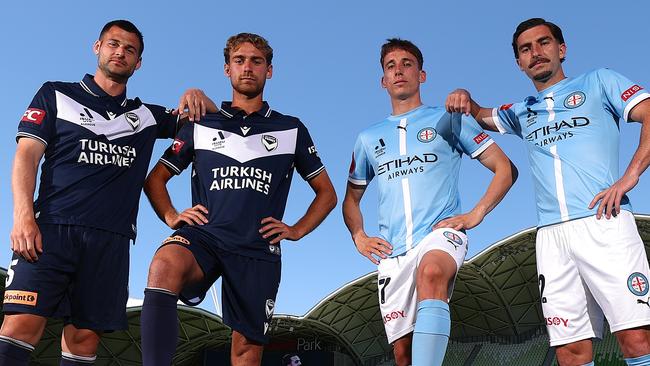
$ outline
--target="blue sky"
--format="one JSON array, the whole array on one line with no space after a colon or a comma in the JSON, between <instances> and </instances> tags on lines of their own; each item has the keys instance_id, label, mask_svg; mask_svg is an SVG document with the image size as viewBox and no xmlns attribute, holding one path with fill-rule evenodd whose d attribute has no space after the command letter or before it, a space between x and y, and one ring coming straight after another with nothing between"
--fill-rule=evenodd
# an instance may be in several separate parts
<instances>
[{"instance_id":1,"label":"blue sky","mask_svg":"<svg viewBox=\"0 0 650 366\"><path fill-rule=\"evenodd\" d=\"M273 80L268 81L265 96L274 110L300 117L309 129L342 201L350 157L356 135L364 128L391 113L388 96L380 86L379 48L386 38L397 36L414 41L423 51L428 79L421 89L425 104L442 105L446 94L457 87L465 87L485 106L518 101L535 92L531 83L516 67L509 41L518 22L539 15L563 27L568 52L564 70L569 77L596 68L609 66L645 87L650 87L648 32L645 22L650 4L641 1L627 7L557 1L508 3L481 2L385 1L292 1L220 3L216 1L150 2L15 1L4 5L5 19L0 24L5 44L0 61L2 135L0 169L0 239L0 266L6 267L10 260L9 234L12 226L11 169L17 123L40 85L47 80L76 81L95 70L96 60L91 48L105 22L118 18L130 19L143 31L146 45L142 67L129 81L128 94L159 105L175 106L182 91L189 87L200 87L216 101L231 99L230 85L224 75L222 50L228 36L242 31L259 33L268 39L275 51ZM282 282L277 301L277 312L302 315L328 294L352 280L375 269L373 265L356 251L342 220L340 204L315 232L297 242L284 242ZM534 198L525 150L520 140L510 136L494 136L497 141L520 169L520 179L502 203L475 229L469 231L470 247L468 258L497 241L535 224ZM140 203L138 243L131 251L131 297L142 297L148 265L157 246L172 231L158 221L144 196ZM465 159L461 171L460 187L464 210L470 210L489 184L490 173L477 162ZM295 176L284 220L293 224L305 211L313 195L307 184ZM640 124L621 124L621 171L626 167L638 143ZM630 196L636 213L650 213L650 179L647 172ZM372 184L362 202L368 234L377 234L376 190ZM170 190L177 209L186 208L190 203L188 174L171 181ZM151 163L160 156L170 141L158 141ZM209 300L202 306L214 310Z\"/></svg>"}]
</instances>

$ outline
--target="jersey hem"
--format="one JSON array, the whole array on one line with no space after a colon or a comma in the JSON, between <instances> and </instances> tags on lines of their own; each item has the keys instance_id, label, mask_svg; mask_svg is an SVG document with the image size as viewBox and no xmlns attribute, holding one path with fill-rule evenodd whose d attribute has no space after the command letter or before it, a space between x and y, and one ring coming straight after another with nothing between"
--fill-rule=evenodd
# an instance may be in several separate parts
<instances>
[{"instance_id":1,"label":"jersey hem","mask_svg":"<svg viewBox=\"0 0 650 366\"><path fill-rule=\"evenodd\" d=\"M596 214L596 210L592 211L594 212L590 211L582 214L578 214L572 215L566 220L555 221L550 223L539 223L537 227L538 230L542 228L548 227L561 224L572 221L589 217L597 215ZM623 208L622 206L621 211L627 211L631 213L633 213L632 212L631 208L627 207Z\"/></svg>"},{"instance_id":2,"label":"jersey hem","mask_svg":"<svg viewBox=\"0 0 650 366\"><path fill-rule=\"evenodd\" d=\"M117 230L90 223L84 223L68 219L56 218L51 217L43 219L40 218L36 220L37 224L45 224L64 225L79 226L91 228L105 231L121 235L135 241L137 235L130 231L125 231Z\"/></svg>"}]
</instances>

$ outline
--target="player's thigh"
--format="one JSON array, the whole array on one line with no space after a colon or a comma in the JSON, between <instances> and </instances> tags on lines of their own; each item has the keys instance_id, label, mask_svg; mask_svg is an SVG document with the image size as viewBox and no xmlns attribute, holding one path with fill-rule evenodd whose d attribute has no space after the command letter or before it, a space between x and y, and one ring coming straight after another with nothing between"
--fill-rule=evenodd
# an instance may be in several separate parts
<instances>
[{"instance_id":1,"label":"player's thigh","mask_svg":"<svg viewBox=\"0 0 650 366\"><path fill-rule=\"evenodd\" d=\"M644 245L638 233L633 215L627 211L622 211L619 215L608 220L604 218L598 220L593 217L584 220L585 232L574 237L578 262L581 274L606 316L612 332L638 327L650 324L650 285L647 281L650 277L650 271Z\"/></svg>"},{"instance_id":2,"label":"player's thigh","mask_svg":"<svg viewBox=\"0 0 650 366\"><path fill-rule=\"evenodd\" d=\"M130 239L124 235L91 228L80 227L79 230L83 232L83 242L79 246L80 255L78 261L72 288L70 292L71 314L67 321L72 324L78 329L89 329L97 331L109 331L127 328L127 323L125 310L128 297L129 262Z\"/></svg>"},{"instance_id":3,"label":"player's thigh","mask_svg":"<svg viewBox=\"0 0 650 366\"><path fill-rule=\"evenodd\" d=\"M416 284L417 252L413 249L400 256L382 259L378 266L378 295L381 315L388 341L391 344L397 340L412 332L414 328L416 313L417 299Z\"/></svg>"},{"instance_id":4,"label":"player's thigh","mask_svg":"<svg viewBox=\"0 0 650 366\"><path fill-rule=\"evenodd\" d=\"M580 274L572 253L568 232L573 229L563 224L539 229L537 234L536 251L538 278L544 321L548 331L551 346L559 346L602 335L603 316L601 311Z\"/></svg>"},{"instance_id":5,"label":"player's thigh","mask_svg":"<svg viewBox=\"0 0 650 366\"><path fill-rule=\"evenodd\" d=\"M148 287L162 288L179 294L186 284L197 282L203 278L204 272L199 262L201 260L211 260L211 254L205 249L206 241L199 232L190 228L183 228L173 233L170 237L166 238L154 256L149 270Z\"/></svg>"},{"instance_id":6,"label":"player's thigh","mask_svg":"<svg viewBox=\"0 0 650 366\"><path fill-rule=\"evenodd\" d=\"M267 334L275 308L275 301L280 281L281 271L281 265L279 261L273 262L260 259L237 255L238 254L222 251L220 257L223 267L223 275L222 284L224 321L229 327L245 336L250 341L266 344L270 340Z\"/></svg>"},{"instance_id":7,"label":"player's thigh","mask_svg":"<svg viewBox=\"0 0 650 366\"><path fill-rule=\"evenodd\" d=\"M441 228L433 231L426 236L418 245L415 249L418 253L417 278L417 290L419 299L429 298L446 299L450 298L453 290L453 283L457 273L464 260L465 256L467 252L468 242L467 236L462 232L447 228Z\"/></svg>"},{"instance_id":8,"label":"player's thigh","mask_svg":"<svg viewBox=\"0 0 650 366\"><path fill-rule=\"evenodd\" d=\"M36 262L30 263L18 255L14 254L7 270L3 306L3 313L8 314L31 314L44 317L68 315L69 311L67 299L68 292L75 269L75 259L77 254L73 245L77 240L71 226L65 225L38 225L41 231L43 243L43 252Z\"/></svg>"}]
</instances>

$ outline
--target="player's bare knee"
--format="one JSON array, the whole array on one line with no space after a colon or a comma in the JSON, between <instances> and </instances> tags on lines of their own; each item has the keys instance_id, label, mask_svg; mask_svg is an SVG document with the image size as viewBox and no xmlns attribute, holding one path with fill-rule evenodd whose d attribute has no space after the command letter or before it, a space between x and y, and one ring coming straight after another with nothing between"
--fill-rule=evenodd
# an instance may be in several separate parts
<instances>
[{"instance_id":1,"label":"player's bare knee","mask_svg":"<svg viewBox=\"0 0 650 366\"><path fill-rule=\"evenodd\" d=\"M592 361L592 356L591 341L580 341L563 345L556 347L556 356L560 366L569 365L583 365Z\"/></svg>"},{"instance_id":2,"label":"player's bare knee","mask_svg":"<svg viewBox=\"0 0 650 366\"><path fill-rule=\"evenodd\" d=\"M637 329L631 329L617 332L616 336L619 342L624 357L629 358L633 358L645 355L650 353L650 340L647 338L650 337L650 333L647 329L639 328Z\"/></svg>"},{"instance_id":3,"label":"player's bare knee","mask_svg":"<svg viewBox=\"0 0 650 366\"><path fill-rule=\"evenodd\" d=\"M407 349L403 347L394 347L393 352L395 360L396 365L399 366L406 366L411 364L411 354L410 349Z\"/></svg>"},{"instance_id":4,"label":"player's bare knee","mask_svg":"<svg viewBox=\"0 0 650 366\"><path fill-rule=\"evenodd\" d=\"M447 277L444 270L441 266L436 263L427 263L419 268L418 278L429 283L440 283L442 284L447 282Z\"/></svg>"},{"instance_id":5,"label":"player's bare knee","mask_svg":"<svg viewBox=\"0 0 650 366\"><path fill-rule=\"evenodd\" d=\"M46 323L46 319L39 316L28 314L7 314L5 316L0 329L0 335L25 342L35 346L40 339L44 330Z\"/></svg>"},{"instance_id":6,"label":"player's bare knee","mask_svg":"<svg viewBox=\"0 0 650 366\"><path fill-rule=\"evenodd\" d=\"M153 258L150 266L147 286L152 287L169 289L169 286L174 287L179 287L182 283L185 276L190 272L192 262L188 261L183 251L187 251L190 257L190 252L184 249L182 251L176 250L169 245L160 249Z\"/></svg>"},{"instance_id":7,"label":"player's bare knee","mask_svg":"<svg viewBox=\"0 0 650 366\"><path fill-rule=\"evenodd\" d=\"M94 356L96 353L100 338L100 334L94 331L87 329L78 329L71 325L69 325L64 328L61 344L62 350L67 353L80 356Z\"/></svg>"}]
</instances>

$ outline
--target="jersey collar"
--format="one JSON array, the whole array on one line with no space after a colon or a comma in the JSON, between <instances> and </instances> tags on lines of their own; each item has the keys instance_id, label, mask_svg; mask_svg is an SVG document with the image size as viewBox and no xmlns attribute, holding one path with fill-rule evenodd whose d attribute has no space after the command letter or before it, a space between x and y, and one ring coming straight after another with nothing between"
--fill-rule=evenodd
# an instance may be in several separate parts
<instances>
[{"instance_id":1,"label":"jersey collar","mask_svg":"<svg viewBox=\"0 0 650 366\"><path fill-rule=\"evenodd\" d=\"M538 92L538 96L541 100L542 99L547 95L550 93L554 92L563 87L572 79L568 77L565 77L565 78L561 80L553 85L546 88Z\"/></svg>"},{"instance_id":2,"label":"jersey collar","mask_svg":"<svg viewBox=\"0 0 650 366\"><path fill-rule=\"evenodd\" d=\"M94 76L90 74L86 74L80 83L83 89L90 94L96 97L109 97L114 99L116 103L120 104L123 107L125 107L127 103L126 90L121 94L117 96L113 97L106 93L94 80Z\"/></svg>"},{"instance_id":3,"label":"jersey collar","mask_svg":"<svg viewBox=\"0 0 650 366\"><path fill-rule=\"evenodd\" d=\"M228 118L232 118L240 114L246 116L244 111L238 108L232 108L232 102L223 101L221 105L220 112ZM270 118L271 113L272 111L267 102L264 101L261 109L250 114L257 114L265 118Z\"/></svg>"}]
</instances>

